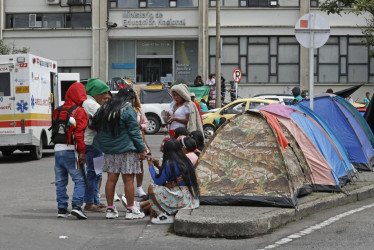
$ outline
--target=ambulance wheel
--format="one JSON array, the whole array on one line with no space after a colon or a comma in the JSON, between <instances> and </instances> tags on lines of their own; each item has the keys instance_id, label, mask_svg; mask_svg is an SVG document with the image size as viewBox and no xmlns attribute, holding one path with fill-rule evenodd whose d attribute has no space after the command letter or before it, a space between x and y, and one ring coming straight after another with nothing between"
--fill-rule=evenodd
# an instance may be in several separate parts
<instances>
[{"instance_id":1,"label":"ambulance wheel","mask_svg":"<svg viewBox=\"0 0 374 250\"><path fill-rule=\"evenodd\" d=\"M30 152L31 156L34 160L40 160L42 158L43 150L43 143L41 139L40 141L40 145L38 146L34 146L32 147Z\"/></svg>"},{"instance_id":2,"label":"ambulance wheel","mask_svg":"<svg viewBox=\"0 0 374 250\"><path fill-rule=\"evenodd\" d=\"M2 149L1 151L3 156L10 156L14 151L15 150L9 149Z\"/></svg>"}]
</instances>

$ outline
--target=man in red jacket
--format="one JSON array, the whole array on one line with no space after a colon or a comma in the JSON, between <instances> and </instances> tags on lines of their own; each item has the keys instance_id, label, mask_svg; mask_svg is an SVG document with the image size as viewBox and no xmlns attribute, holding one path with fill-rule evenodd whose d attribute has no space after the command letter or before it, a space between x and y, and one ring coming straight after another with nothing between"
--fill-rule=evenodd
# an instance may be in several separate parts
<instances>
[{"instance_id":1,"label":"man in red jacket","mask_svg":"<svg viewBox=\"0 0 374 250\"><path fill-rule=\"evenodd\" d=\"M87 99L85 88L83 84L76 82L70 86L65 95L65 102L62 108L58 108L53 111L54 126L58 125L58 127L52 127L52 139L55 145L55 172L56 200L58 204L58 218L65 218L70 215L67 209L69 197L66 189L68 182L69 174L75 185L72 200L72 207L71 214L75 216L79 219L87 219L81 208L83 204L85 192L85 183L83 173L81 168L85 163L85 154L84 131L88 124L88 118L86 112L81 106L83 102ZM66 125L66 120L70 121Z\"/></svg>"}]
</instances>

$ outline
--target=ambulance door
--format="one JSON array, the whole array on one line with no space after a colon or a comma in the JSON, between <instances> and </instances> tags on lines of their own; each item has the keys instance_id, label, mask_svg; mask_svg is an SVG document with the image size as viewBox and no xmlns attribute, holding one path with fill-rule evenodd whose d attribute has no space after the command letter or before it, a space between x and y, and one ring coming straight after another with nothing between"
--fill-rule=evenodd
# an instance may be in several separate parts
<instances>
[{"instance_id":1,"label":"ambulance door","mask_svg":"<svg viewBox=\"0 0 374 250\"><path fill-rule=\"evenodd\" d=\"M54 92L55 98L54 96L55 102L55 107L57 107L63 105L65 101L65 96L68 89L73 83L81 81L80 80L80 74L78 73L58 73L58 76L57 85Z\"/></svg>"},{"instance_id":2,"label":"ambulance door","mask_svg":"<svg viewBox=\"0 0 374 250\"><path fill-rule=\"evenodd\" d=\"M15 112L17 108L15 105L15 100L14 83L13 79L14 65L12 64L0 64L0 134L14 134L16 126L15 116Z\"/></svg>"}]
</instances>

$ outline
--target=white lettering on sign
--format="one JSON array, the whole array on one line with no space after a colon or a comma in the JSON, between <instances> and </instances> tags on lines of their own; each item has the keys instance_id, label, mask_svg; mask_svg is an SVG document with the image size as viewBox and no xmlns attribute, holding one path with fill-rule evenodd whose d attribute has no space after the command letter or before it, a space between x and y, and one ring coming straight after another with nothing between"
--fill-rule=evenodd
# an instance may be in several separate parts
<instances>
[{"instance_id":1,"label":"white lettering on sign","mask_svg":"<svg viewBox=\"0 0 374 250\"><path fill-rule=\"evenodd\" d=\"M185 26L186 24L186 20L184 19L180 19L168 18L164 19L164 14L160 12L154 12L146 11L148 12L136 11L125 11L123 14L123 25L126 26Z\"/></svg>"}]
</instances>

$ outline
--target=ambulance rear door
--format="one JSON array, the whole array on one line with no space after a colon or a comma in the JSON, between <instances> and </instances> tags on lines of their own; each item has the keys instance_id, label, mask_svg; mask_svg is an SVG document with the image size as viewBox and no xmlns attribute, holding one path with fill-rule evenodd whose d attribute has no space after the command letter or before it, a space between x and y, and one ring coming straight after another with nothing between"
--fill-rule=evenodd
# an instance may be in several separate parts
<instances>
[{"instance_id":1,"label":"ambulance rear door","mask_svg":"<svg viewBox=\"0 0 374 250\"><path fill-rule=\"evenodd\" d=\"M14 74L14 64L9 63L7 64L0 64L0 135L3 134L9 135L10 134L15 134L16 130L15 112L17 107L15 105L15 93L13 76Z\"/></svg>"},{"instance_id":2,"label":"ambulance rear door","mask_svg":"<svg viewBox=\"0 0 374 250\"><path fill-rule=\"evenodd\" d=\"M78 73L58 73L57 76L57 86L54 86L54 94L55 108L56 108L64 104L65 100L65 96L68 89L73 83L81 81L80 80L80 74Z\"/></svg>"}]
</instances>

